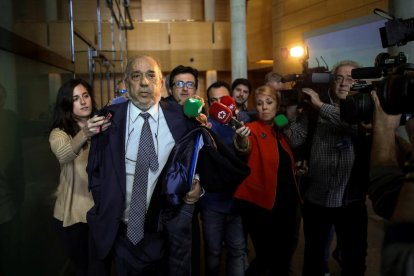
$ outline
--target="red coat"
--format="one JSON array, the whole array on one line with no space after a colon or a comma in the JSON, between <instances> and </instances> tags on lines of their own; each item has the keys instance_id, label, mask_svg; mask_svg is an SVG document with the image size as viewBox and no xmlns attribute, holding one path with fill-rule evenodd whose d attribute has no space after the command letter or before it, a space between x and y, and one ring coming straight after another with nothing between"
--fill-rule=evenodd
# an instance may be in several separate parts
<instances>
[{"instance_id":1,"label":"red coat","mask_svg":"<svg viewBox=\"0 0 414 276\"><path fill-rule=\"evenodd\" d=\"M241 184L236 191L235 196L236 198L245 200L255 204L263 208L270 210L273 208L276 198L277 178L279 163L279 156L277 143L274 129L272 125L267 125L260 121L256 121L251 123L245 124L250 128L251 132L249 138L250 146L250 150L248 158L248 164L251 170L250 174ZM291 159L292 169L293 176L294 174L295 176L296 168L293 154L283 134L280 131L279 138L282 146L288 153ZM295 189L299 192L297 184L295 181Z\"/></svg>"}]
</instances>

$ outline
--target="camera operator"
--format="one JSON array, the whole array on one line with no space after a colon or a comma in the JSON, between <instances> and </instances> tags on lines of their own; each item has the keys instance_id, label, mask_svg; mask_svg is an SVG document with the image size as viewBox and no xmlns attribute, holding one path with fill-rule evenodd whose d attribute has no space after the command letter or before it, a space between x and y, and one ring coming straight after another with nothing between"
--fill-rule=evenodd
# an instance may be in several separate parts
<instances>
[{"instance_id":1,"label":"camera operator","mask_svg":"<svg viewBox=\"0 0 414 276\"><path fill-rule=\"evenodd\" d=\"M307 100L312 107L317 111L317 114L313 128L309 112L304 112L304 117L298 125L297 131L305 132L309 142L309 169L304 192L304 202L302 211L305 242L305 250L303 272L304 276L324 275L326 271L325 249L330 240L332 227L334 225L342 256L342 275L363 276L366 268L365 261L367 250L367 211L365 203L368 180L369 152L370 146L366 146L366 136L358 136L358 125L351 125L340 120L340 114L339 101L347 96L354 81L351 75L351 70L360 66L355 61L342 61L337 63L332 71L333 77L326 102L322 101L318 93L311 88L303 88L302 92L310 96Z\"/></svg>"},{"instance_id":2,"label":"camera operator","mask_svg":"<svg viewBox=\"0 0 414 276\"><path fill-rule=\"evenodd\" d=\"M414 176L413 172L414 156L413 152L414 138L414 119L409 120L405 126L411 144L408 148L405 141L395 133L399 125L401 115L389 115L384 112L380 104L377 94L374 90L371 94L375 106L373 124L373 142L371 154L371 164L369 194L376 212L390 222L385 235L382 254L382 275L387 276L410 275L414 275ZM401 163L401 156L408 159ZM403 165L407 169L404 174Z\"/></svg>"}]
</instances>

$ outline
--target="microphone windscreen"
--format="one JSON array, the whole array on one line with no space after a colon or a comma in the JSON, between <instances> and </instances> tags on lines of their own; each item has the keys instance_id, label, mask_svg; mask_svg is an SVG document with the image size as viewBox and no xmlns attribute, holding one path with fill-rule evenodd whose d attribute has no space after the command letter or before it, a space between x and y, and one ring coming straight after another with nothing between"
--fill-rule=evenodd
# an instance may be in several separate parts
<instances>
[{"instance_id":1,"label":"microphone windscreen","mask_svg":"<svg viewBox=\"0 0 414 276\"><path fill-rule=\"evenodd\" d=\"M288 124L288 120L286 116L282 114L277 115L274 119L274 122L277 127L282 128L284 127Z\"/></svg>"},{"instance_id":2,"label":"microphone windscreen","mask_svg":"<svg viewBox=\"0 0 414 276\"><path fill-rule=\"evenodd\" d=\"M220 103L224 104L226 106L232 111L232 115L235 116L235 114L237 107L234 99L230 96L227 95L220 98Z\"/></svg>"},{"instance_id":3,"label":"microphone windscreen","mask_svg":"<svg viewBox=\"0 0 414 276\"><path fill-rule=\"evenodd\" d=\"M318 84L316 83L322 84L326 84L330 83L331 78L331 74L328 72L322 72L320 73L312 73L311 76L311 83L313 83Z\"/></svg>"},{"instance_id":4,"label":"microphone windscreen","mask_svg":"<svg viewBox=\"0 0 414 276\"><path fill-rule=\"evenodd\" d=\"M184 108L183 106L184 112L184 114L188 117L192 118L196 117L201 113L202 109L202 103L199 99L195 98L188 98L184 103Z\"/></svg>"},{"instance_id":5,"label":"microphone windscreen","mask_svg":"<svg viewBox=\"0 0 414 276\"><path fill-rule=\"evenodd\" d=\"M381 78L383 69L378 67L361 67L363 68L358 68L352 69L351 74L352 78L355 79L364 79Z\"/></svg>"},{"instance_id":6,"label":"microphone windscreen","mask_svg":"<svg viewBox=\"0 0 414 276\"><path fill-rule=\"evenodd\" d=\"M215 120L222 124L226 124L230 122L232 118L232 113L230 109L226 106L219 102L215 102L210 106L209 111L209 115Z\"/></svg>"}]
</instances>

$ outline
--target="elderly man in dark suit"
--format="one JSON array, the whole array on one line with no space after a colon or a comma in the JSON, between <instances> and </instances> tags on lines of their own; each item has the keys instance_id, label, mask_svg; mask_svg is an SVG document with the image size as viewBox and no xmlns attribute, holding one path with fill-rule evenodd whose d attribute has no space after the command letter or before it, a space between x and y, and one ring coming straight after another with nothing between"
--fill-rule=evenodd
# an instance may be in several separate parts
<instances>
[{"instance_id":1,"label":"elderly man in dark suit","mask_svg":"<svg viewBox=\"0 0 414 276\"><path fill-rule=\"evenodd\" d=\"M154 57L142 56L130 60L127 66L125 78L131 101L106 107L112 117L110 127L92 139L88 165L89 185L96 203L87 215L97 256L105 260L107 267L105 274L110 274L110 263L114 257L118 275L167 275L166 265L164 253L165 234L161 229L160 213L163 209L159 177L175 144L190 130L196 126L196 122L185 117L181 106L173 102L161 101L162 75L160 67ZM194 181L192 187L183 199L183 206L197 201L201 193L201 188L198 181ZM191 224L191 220L176 220ZM170 248L167 252L172 252Z\"/></svg>"}]
</instances>

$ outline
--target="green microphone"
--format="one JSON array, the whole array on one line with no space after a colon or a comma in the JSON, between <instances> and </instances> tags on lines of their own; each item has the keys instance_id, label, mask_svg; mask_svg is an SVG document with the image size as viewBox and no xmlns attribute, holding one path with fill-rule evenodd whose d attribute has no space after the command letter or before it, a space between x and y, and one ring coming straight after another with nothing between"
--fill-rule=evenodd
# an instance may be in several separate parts
<instances>
[{"instance_id":1,"label":"green microphone","mask_svg":"<svg viewBox=\"0 0 414 276\"><path fill-rule=\"evenodd\" d=\"M201 114L202 108L202 103L199 99L195 98L188 98L184 103L184 113L187 117L194 118Z\"/></svg>"},{"instance_id":2,"label":"green microphone","mask_svg":"<svg viewBox=\"0 0 414 276\"><path fill-rule=\"evenodd\" d=\"M280 114L278 115L274 118L274 122L277 127L281 128L285 127L288 123L288 119L284 114Z\"/></svg>"}]
</instances>

